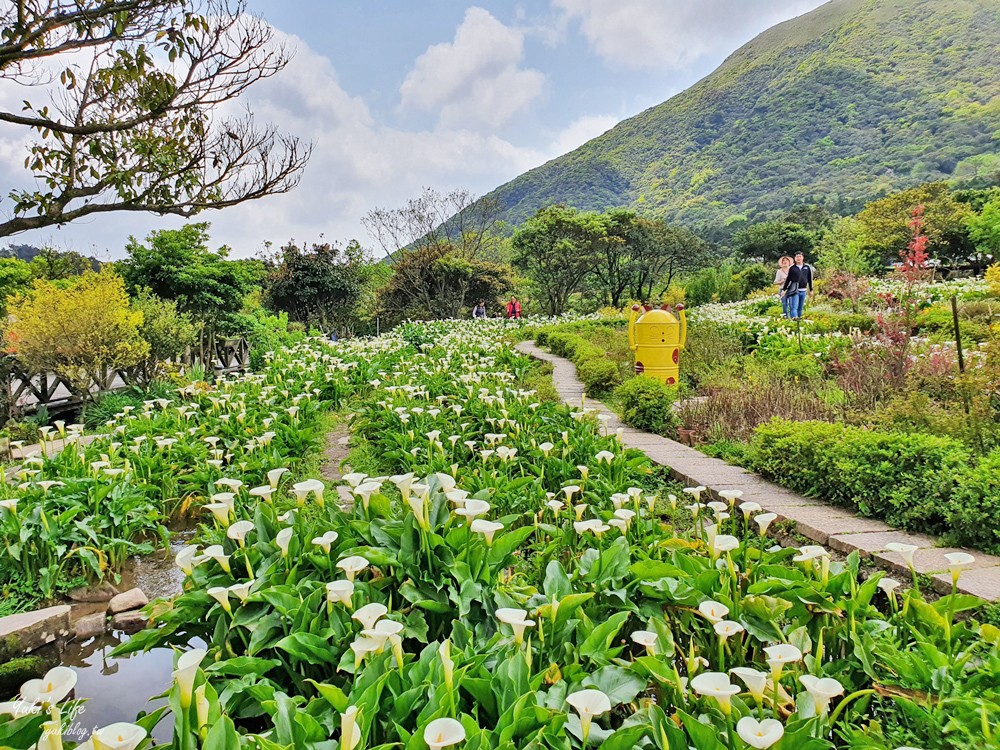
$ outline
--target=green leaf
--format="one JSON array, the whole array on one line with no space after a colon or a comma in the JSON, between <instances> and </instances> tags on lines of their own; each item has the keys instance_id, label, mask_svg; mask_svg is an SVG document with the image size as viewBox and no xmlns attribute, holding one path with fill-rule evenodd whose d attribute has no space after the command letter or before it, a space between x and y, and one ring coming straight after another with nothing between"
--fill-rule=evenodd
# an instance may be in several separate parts
<instances>
[{"instance_id":1,"label":"green leaf","mask_svg":"<svg viewBox=\"0 0 1000 750\"><path fill-rule=\"evenodd\" d=\"M594 628L580 647L581 656L592 659L603 660L610 658L608 654L611 643L629 616L629 612L618 612Z\"/></svg>"},{"instance_id":2,"label":"green leaf","mask_svg":"<svg viewBox=\"0 0 1000 750\"><path fill-rule=\"evenodd\" d=\"M599 669L589 676L583 682L584 686L595 688L605 693L611 701L613 707L625 703L631 703L641 691L647 687L647 681L635 673L619 666L609 665Z\"/></svg>"},{"instance_id":3,"label":"green leaf","mask_svg":"<svg viewBox=\"0 0 1000 750\"><path fill-rule=\"evenodd\" d=\"M322 638L313 634L301 632L297 632L289 635L277 642L274 647L288 653L299 660L311 663L335 663L337 652Z\"/></svg>"}]
</instances>

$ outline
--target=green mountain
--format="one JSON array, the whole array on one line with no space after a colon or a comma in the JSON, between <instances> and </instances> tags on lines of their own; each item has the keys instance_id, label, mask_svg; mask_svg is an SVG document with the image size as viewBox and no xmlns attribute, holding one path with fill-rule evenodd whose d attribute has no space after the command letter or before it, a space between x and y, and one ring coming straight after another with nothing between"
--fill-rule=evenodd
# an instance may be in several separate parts
<instances>
[{"instance_id":1,"label":"green mountain","mask_svg":"<svg viewBox=\"0 0 1000 750\"><path fill-rule=\"evenodd\" d=\"M505 219L518 224L543 205L560 202L595 211L621 205L688 225L725 224L741 218L763 219L802 203L818 203L839 214L854 211L867 199L923 182L944 179L991 182L1000 177L1000 0L833 0L814 11L771 28L730 56L718 69L686 91L617 125L604 135L501 186L491 194L506 208Z\"/></svg>"}]
</instances>

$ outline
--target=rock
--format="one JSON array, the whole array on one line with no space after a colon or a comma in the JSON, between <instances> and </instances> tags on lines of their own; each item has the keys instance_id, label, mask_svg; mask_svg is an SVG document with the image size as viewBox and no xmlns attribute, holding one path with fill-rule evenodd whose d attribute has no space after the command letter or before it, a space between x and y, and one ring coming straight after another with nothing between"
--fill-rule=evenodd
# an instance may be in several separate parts
<instances>
[{"instance_id":1,"label":"rock","mask_svg":"<svg viewBox=\"0 0 1000 750\"><path fill-rule=\"evenodd\" d=\"M106 615L102 612L98 612L87 616L82 617L75 622L73 626L75 639L83 640L95 637L105 633L107 621Z\"/></svg>"},{"instance_id":2,"label":"rock","mask_svg":"<svg viewBox=\"0 0 1000 750\"><path fill-rule=\"evenodd\" d=\"M148 621L145 615L138 611L126 611L115 615L111 622L111 629L117 631L122 631L128 634L133 634L142 630L147 627Z\"/></svg>"},{"instance_id":3,"label":"rock","mask_svg":"<svg viewBox=\"0 0 1000 750\"><path fill-rule=\"evenodd\" d=\"M31 651L70 635L70 605L60 605L35 611L7 616L0 618L0 663L24 653Z\"/></svg>"},{"instance_id":4,"label":"rock","mask_svg":"<svg viewBox=\"0 0 1000 750\"><path fill-rule=\"evenodd\" d=\"M110 600L107 612L112 615L142 608L147 604L149 600L143 591L139 588L134 588L115 596Z\"/></svg>"},{"instance_id":5,"label":"rock","mask_svg":"<svg viewBox=\"0 0 1000 750\"><path fill-rule=\"evenodd\" d=\"M117 588L110 583L105 581L95 586L89 587L81 587L71 590L67 595L69 599L76 602L89 603L97 603L110 601L114 597L119 594Z\"/></svg>"},{"instance_id":6,"label":"rock","mask_svg":"<svg viewBox=\"0 0 1000 750\"><path fill-rule=\"evenodd\" d=\"M6 697L16 695L21 687L26 681L42 677L46 671L58 663L58 657L54 652L44 656L34 655L13 658L0 665L0 694Z\"/></svg>"}]
</instances>

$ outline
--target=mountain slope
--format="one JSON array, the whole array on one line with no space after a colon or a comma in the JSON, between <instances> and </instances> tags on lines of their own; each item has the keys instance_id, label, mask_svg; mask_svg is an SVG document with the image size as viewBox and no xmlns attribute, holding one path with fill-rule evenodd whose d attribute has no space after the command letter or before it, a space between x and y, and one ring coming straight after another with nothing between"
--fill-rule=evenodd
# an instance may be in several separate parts
<instances>
[{"instance_id":1,"label":"mountain slope","mask_svg":"<svg viewBox=\"0 0 1000 750\"><path fill-rule=\"evenodd\" d=\"M526 173L491 193L506 209L506 219L518 224L544 204L563 202L590 210L628 204L643 212L687 224L720 223L738 216L763 217L802 202L819 202L838 212L854 209L868 197L931 180L1000 175L1000 0L833 0L810 13L771 28L730 56L716 71L681 94L626 121L574 151Z\"/></svg>"}]
</instances>

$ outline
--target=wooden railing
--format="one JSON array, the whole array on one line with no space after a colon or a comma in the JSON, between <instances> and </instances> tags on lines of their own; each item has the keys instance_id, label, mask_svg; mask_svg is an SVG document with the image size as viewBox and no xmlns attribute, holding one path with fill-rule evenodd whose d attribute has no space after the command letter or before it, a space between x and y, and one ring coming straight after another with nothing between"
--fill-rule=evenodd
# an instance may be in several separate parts
<instances>
[{"instance_id":1,"label":"wooden railing","mask_svg":"<svg viewBox=\"0 0 1000 750\"><path fill-rule=\"evenodd\" d=\"M0 375L3 391L0 396L4 403L0 410L7 412L2 417L18 416L36 411L43 406L51 413L57 413L78 407L84 399L62 378L53 373L28 373L14 356L7 356L0 359ZM210 378L244 370L249 366L249 345L245 338L216 339L214 349L213 366L207 370ZM94 379L88 388L91 395L115 391L142 384L137 372L130 370L106 370ZM190 358L181 364L192 364Z\"/></svg>"}]
</instances>

